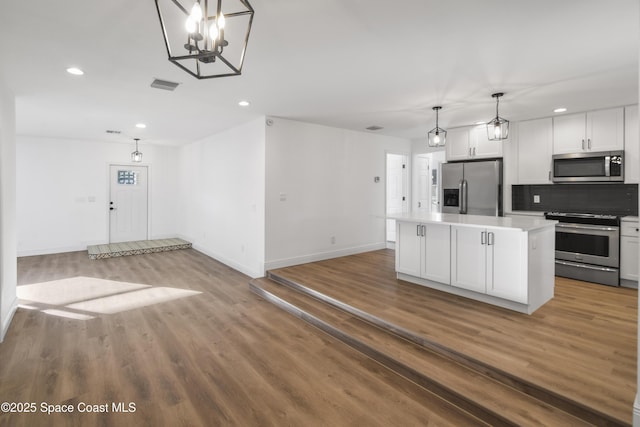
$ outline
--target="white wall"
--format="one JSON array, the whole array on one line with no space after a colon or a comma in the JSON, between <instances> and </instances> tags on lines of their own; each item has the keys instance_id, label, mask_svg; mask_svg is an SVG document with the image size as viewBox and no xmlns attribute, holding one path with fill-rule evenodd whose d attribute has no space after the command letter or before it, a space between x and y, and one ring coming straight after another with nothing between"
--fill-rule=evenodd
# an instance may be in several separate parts
<instances>
[{"instance_id":1,"label":"white wall","mask_svg":"<svg viewBox=\"0 0 640 427\"><path fill-rule=\"evenodd\" d=\"M181 174L180 185L180 233L193 243L196 249L252 277L261 277L264 272L264 229L265 119L261 118L183 147L180 153Z\"/></svg>"},{"instance_id":2,"label":"white wall","mask_svg":"<svg viewBox=\"0 0 640 427\"><path fill-rule=\"evenodd\" d=\"M273 124L266 127L266 269L275 268L377 249L385 248L385 172L386 152L410 152L410 140L322 126L277 118L272 118ZM380 182L374 183L375 176L380 177Z\"/></svg>"},{"instance_id":3,"label":"white wall","mask_svg":"<svg viewBox=\"0 0 640 427\"><path fill-rule=\"evenodd\" d=\"M15 120L15 97L5 86L0 78L0 328L0 343L3 340L17 306L16 292L17 276L16 249L16 233L15 229L16 217L16 165Z\"/></svg>"},{"instance_id":4,"label":"white wall","mask_svg":"<svg viewBox=\"0 0 640 427\"><path fill-rule=\"evenodd\" d=\"M109 215L108 211L109 193L109 164L130 164L130 154L135 144L86 141L17 136L17 248L19 256L86 250L87 245L107 243L109 239ZM147 145L143 143L139 146L143 154L143 165L150 165L149 191L150 208L149 239L176 237L178 229L177 221L178 159L179 148Z\"/></svg>"}]
</instances>

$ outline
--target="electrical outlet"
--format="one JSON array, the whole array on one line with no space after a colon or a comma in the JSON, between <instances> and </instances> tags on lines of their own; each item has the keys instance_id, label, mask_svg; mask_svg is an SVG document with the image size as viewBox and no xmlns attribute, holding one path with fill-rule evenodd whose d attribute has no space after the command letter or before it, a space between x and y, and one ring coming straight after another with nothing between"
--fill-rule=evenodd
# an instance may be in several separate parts
<instances>
[{"instance_id":1,"label":"electrical outlet","mask_svg":"<svg viewBox=\"0 0 640 427\"><path fill-rule=\"evenodd\" d=\"M533 203L536 203L537 204L541 202L540 199L540 195L534 195L533 198Z\"/></svg>"}]
</instances>

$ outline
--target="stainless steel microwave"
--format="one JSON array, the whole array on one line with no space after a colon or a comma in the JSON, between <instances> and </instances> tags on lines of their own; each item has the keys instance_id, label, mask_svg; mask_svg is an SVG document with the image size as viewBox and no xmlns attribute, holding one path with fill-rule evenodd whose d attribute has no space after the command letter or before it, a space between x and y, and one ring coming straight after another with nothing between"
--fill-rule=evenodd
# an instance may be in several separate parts
<instances>
[{"instance_id":1,"label":"stainless steel microwave","mask_svg":"<svg viewBox=\"0 0 640 427\"><path fill-rule=\"evenodd\" d=\"M608 151L604 152L585 152L570 154L565 154L553 155L552 162L553 182L563 183L574 182L620 182L624 181L624 151Z\"/></svg>"}]
</instances>

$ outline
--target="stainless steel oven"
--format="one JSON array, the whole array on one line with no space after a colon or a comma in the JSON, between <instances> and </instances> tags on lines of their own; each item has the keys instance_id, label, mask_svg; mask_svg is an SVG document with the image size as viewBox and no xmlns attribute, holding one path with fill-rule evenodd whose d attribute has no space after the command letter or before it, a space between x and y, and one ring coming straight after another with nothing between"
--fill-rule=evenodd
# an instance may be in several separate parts
<instances>
[{"instance_id":1,"label":"stainless steel oven","mask_svg":"<svg viewBox=\"0 0 640 427\"><path fill-rule=\"evenodd\" d=\"M619 286L620 244L620 220L618 216L604 215L555 213L546 213L546 218L560 221L556 226L556 246L555 250L556 266L556 275L614 286Z\"/></svg>"}]
</instances>

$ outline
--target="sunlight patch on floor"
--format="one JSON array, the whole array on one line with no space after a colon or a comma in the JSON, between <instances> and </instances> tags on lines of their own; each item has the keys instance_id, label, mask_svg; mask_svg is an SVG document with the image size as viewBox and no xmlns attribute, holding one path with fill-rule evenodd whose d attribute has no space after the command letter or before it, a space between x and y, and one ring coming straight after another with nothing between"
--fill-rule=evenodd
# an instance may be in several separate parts
<instances>
[{"instance_id":1,"label":"sunlight patch on floor","mask_svg":"<svg viewBox=\"0 0 640 427\"><path fill-rule=\"evenodd\" d=\"M72 304L66 306L71 309L104 314L111 314L165 302L201 293L200 292L182 289L163 287L154 287L146 289L140 290L130 292Z\"/></svg>"},{"instance_id":2,"label":"sunlight patch on floor","mask_svg":"<svg viewBox=\"0 0 640 427\"><path fill-rule=\"evenodd\" d=\"M150 287L146 285L80 276L76 277L20 286L17 287L17 297L20 299L52 305L66 305L72 303L135 290Z\"/></svg>"},{"instance_id":3,"label":"sunlight patch on floor","mask_svg":"<svg viewBox=\"0 0 640 427\"><path fill-rule=\"evenodd\" d=\"M50 315L80 320L94 319L96 314L111 314L161 303L202 293L185 289L166 287L155 287L148 285L79 276L77 277L26 285L17 286L17 295L20 301L19 307L30 310L38 310Z\"/></svg>"}]
</instances>

